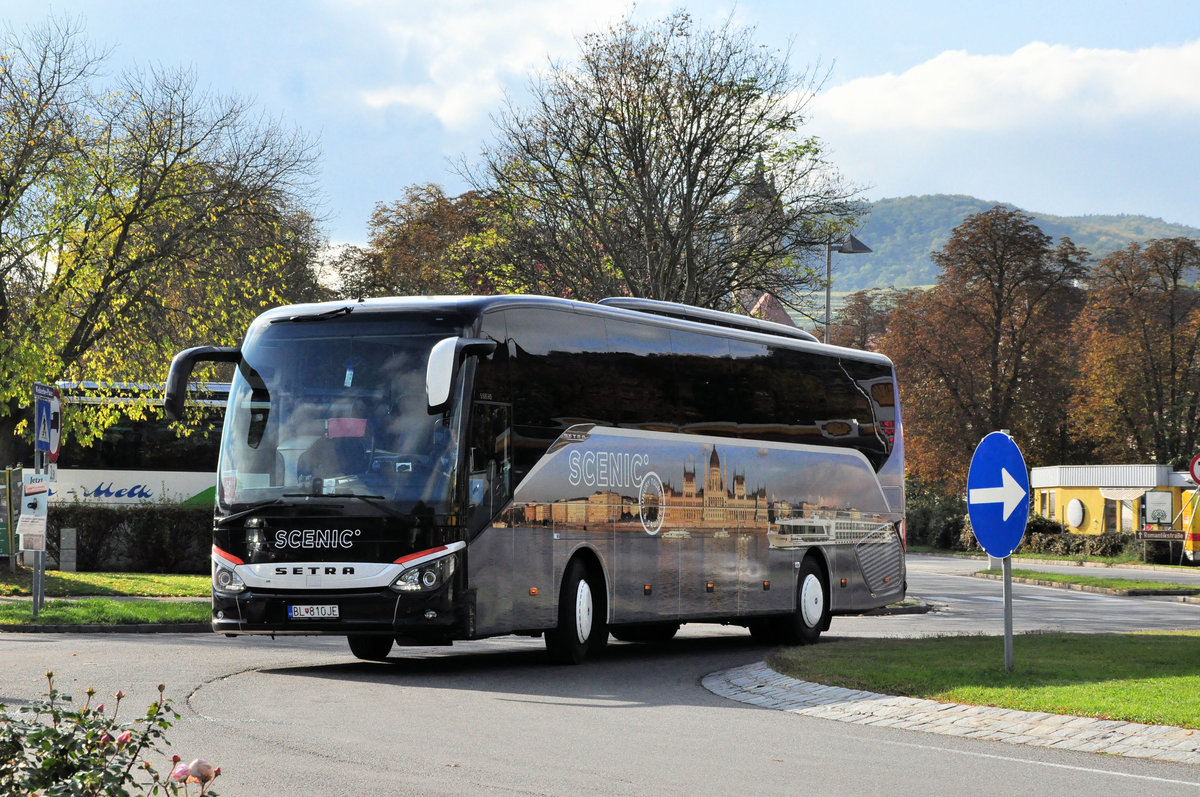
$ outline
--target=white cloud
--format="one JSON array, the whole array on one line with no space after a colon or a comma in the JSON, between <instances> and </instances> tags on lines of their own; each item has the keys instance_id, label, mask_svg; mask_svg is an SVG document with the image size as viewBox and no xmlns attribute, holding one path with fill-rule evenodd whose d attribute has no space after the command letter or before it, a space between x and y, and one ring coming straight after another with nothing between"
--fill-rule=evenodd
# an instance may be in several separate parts
<instances>
[{"instance_id":1,"label":"white cloud","mask_svg":"<svg viewBox=\"0 0 1200 797\"><path fill-rule=\"evenodd\" d=\"M830 89L815 99L812 109L818 123L853 134L890 129L941 131L1000 131L1056 124L1110 124L1133 118L1160 115L1175 119L1200 113L1200 40L1176 47L1155 47L1138 50L1087 49L1033 42L1008 55L971 55L963 51L947 51L904 72L856 79Z\"/></svg>"},{"instance_id":2,"label":"white cloud","mask_svg":"<svg viewBox=\"0 0 1200 797\"><path fill-rule=\"evenodd\" d=\"M396 50L396 62L401 65L397 78L359 92L361 100L372 109L401 106L434 116L449 131L463 131L497 109L506 86L522 86L530 73L546 66L548 59L574 56L578 37L616 21L629 10L629 0L527 0L517 3L473 2L469 0L445 0L439 3L356 3L357 10L379 27ZM645 16L648 6L658 8L658 1L639 5L638 18Z\"/></svg>"}]
</instances>

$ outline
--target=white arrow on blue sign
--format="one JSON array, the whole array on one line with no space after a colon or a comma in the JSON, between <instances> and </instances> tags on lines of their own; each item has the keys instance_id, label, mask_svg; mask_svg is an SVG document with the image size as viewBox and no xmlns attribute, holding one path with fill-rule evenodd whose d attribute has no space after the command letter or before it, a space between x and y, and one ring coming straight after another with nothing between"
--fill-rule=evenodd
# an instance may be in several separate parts
<instances>
[{"instance_id":1,"label":"white arrow on blue sign","mask_svg":"<svg viewBox=\"0 0 1200 797\"><path fill-rule=\"evenodd\" d=\"M1021 542L1028 519L1029 480L1024 458L1014 441L1006 434L994 431L980 442L972 458L967 479L967 505L973 531L980 544L989 555L1002 559L1010 555Z\"/></svg>"}]
</instances>

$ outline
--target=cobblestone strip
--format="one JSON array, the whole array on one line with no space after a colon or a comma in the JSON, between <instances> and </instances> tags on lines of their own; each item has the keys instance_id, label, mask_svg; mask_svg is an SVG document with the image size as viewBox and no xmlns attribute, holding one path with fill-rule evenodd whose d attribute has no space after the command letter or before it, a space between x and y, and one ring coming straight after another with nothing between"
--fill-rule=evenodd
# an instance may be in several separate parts
<instances>
[{"instance_id":1,"label":"cobblestone strip","mask_svg":"<svg viewBox=\"0 0 1200 797\"><path fill-rule=\"evenodd\" d=\"M1200 732L1182 728L941 702L832 687L798 680L779 674L761 662L711 674L702 679L702 685L714 694L753 705L837 721L921 731L962 737L1187 763L1200 764Z\"/></svg>"}]
</instances>

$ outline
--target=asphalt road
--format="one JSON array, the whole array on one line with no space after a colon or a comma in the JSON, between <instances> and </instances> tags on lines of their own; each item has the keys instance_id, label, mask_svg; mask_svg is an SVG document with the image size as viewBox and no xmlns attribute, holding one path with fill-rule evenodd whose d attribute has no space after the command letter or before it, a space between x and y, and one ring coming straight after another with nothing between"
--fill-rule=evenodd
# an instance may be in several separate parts
<instances>
[{"instance_id":1,"label":"asphalt road","mask_svg":"<svg viewBox=\"0 0 1200 797\"><path fill-rule=\"evenodd\" d=\"M54 669L59 688L79 695L90 684L105 694L124 688L131 715L142 712L162 681L183 717L167 736L184 759L201 755L224 769L217 786L222 795L516 794L631 795L794 794L812 791L847 794L1200 794L1199 767L950 738L884 728L862 727L745 706L713 695L698 683L709 672L761 660L769 652L740 629L689 625L672 644L660 647L613 643L604 659L576 667L548 666L541 640L508 637L441 648L398 649L387 664L355 661L341 638L237 638L190 635L0 634L0 702L13 706L44 689L43 671ZM916 556L910 558L910 593L939 607L929 614L836 618L827 639L955 633L1002 634L1001 584L968 576L981 563ZM1015 628L1094 631L1200 627L1200 606L1168 600L1075 593L1017 584L1014 590Z\"/></svg>"}]
</instances>

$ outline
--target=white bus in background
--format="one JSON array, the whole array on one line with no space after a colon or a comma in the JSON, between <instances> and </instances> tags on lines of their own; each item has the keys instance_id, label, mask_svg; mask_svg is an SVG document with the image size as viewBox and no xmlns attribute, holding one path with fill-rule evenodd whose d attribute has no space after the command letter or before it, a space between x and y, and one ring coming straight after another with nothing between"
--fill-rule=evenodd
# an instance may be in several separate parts
<instances>
[{"instance_id":1,"label":"white bus in background","mask_svg":"<svg viewBox=\"0 0 1200 797\"><path fill-rule=\"evenodd\" d=\"M191 394L201 413L190 435L181 438L162 415L161 386L59 382L64 413L68 415L77 407L99 404L131 405L151 392L151 406L144 419L136 420L124 415L99 438L84 447L71 437L62 444L57 463L57 476L50 486L49 502L51 506L79 502L103 505L131 505L165 502L210 507L215 500L216 466L220 445L220 425L228 395L228 384L209 384L205 390ZM32 463L32 449L20 459Z\"/></svg>"}]
</instances>

